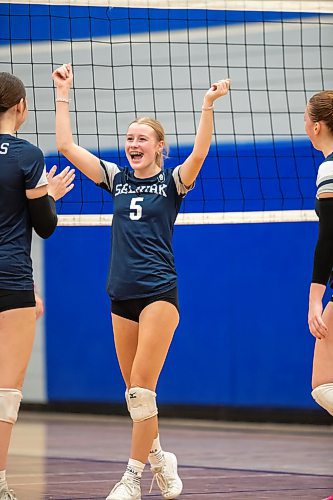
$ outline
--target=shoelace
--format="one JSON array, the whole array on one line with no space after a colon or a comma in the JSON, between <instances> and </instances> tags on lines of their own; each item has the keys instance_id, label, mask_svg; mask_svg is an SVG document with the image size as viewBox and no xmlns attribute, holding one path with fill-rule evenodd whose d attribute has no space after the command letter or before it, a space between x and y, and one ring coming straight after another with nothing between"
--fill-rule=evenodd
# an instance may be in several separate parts
<instances>
[{"instance_id":1,"label":"shoelace","mask_svg":"<svg viewBox=\"0 0 333 500\"><path fill-rule=\"evenodd\" d=\"M128 494L131 495L134 493L133 489L133 485L131 481L128 478L124 477L114 486L114 487L111 492L111 493L115 492L118 487L120 486L124 486L127 491ZM12 500L16 500L15 498ZM9 500L11 500L10 498Z\"/></svg>"},{"instance_id":2,"label":"shoelace","mask_svg":"<svg viewBox=\"0 0 333 500\"><path fill-rule=\"evenodd\" d=\"M163 466L159 467L156 467L150 470L154 473L149 491L149 495L152 492L153 486L156 479L157 484L162 491L166 490L168 486L168 482L163 473Z\"/></svg>"},{"instance_id":3,"label":"shoelace","mask_svg":"<svg viewBox=\"0 0 333 500\"><path fill-rule=\"evenodd\" d=\"M3 500L17 500L17 497L15 495L13 490L10 490L5 492L5 496L1 498L3 498Z\"/></svg>"}]
</instances>

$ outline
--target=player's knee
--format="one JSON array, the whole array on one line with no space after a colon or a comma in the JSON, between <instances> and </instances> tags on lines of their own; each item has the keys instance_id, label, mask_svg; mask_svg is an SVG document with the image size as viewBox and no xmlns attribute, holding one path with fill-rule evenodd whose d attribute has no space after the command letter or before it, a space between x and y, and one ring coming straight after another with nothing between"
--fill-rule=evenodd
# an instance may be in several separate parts
<instances>
[{"instance_id":1,"label":"player's knee","mask_svg":"<svg viewBox=\"0 0 333 500\"><path fill-rule=\"evenodd\" d=\"M333 416L333 383L326 383L328 384L323 384L318 386L314 388L311 394L315 401L326 410Z\"/></svg>"},{"instance_id":2,"label":"player's knee","mask_svg":"<svg viewBox=\"0 0 333 500\"><path fill-rule=\"evenodd\" d=\"M133 387L128 390L127 404L131 417L134 422L140 422L148 419L153 417L158 414L158 411L156 403L156 393L148 389L140 387Z\"/></svg>"},{"instance_id":3,"label":"player's knee","mask_svg":"<svg viewBox=\"0 0 333 500\"><path fill-rule=\"evenodd\" d=\"M11 424L15 424L16 420L17 420L20 403L22 398L22 394L20 390L16 389L8 388L0 388L0 420Z\"/></svg>"},{"instance_id":4,"label":"player's knee","mask_svg":"<svg viewBox=\"0 0 333 500\"><path fill-rule=\"evenodd\" d=\"M127 406L128 412L130 412L129 397L129 391L127 387L125 393L125 398Z\"/></svg>"}]
</instances>

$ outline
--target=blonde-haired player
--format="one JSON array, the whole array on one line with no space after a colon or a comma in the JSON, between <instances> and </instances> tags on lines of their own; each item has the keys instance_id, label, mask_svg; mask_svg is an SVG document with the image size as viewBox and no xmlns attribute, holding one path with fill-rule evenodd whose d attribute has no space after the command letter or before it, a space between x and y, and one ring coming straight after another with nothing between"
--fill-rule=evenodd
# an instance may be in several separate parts
<instances>
[{"instance_id":1,"label":"blonde-haired player","mask_svg":"<svg viewBox=\"0 0 333 500\"><path fill-rule=\"evenodd\" d=\"M126 385L126 399L129 412L133 421L132 444L130 457L127 468L122 478L113 488L108 496L107 500L141 500L140 479L148 458L163 497L167 499L177 498L182 492L182 482L177 473L177 461L174 454L162 451L159 441L156 396L156 386L179 320L177 281L172 245L173 227L183 198L192 187L209 150L213 129L213 101L228 93L230 80L221 80L211 86L204 96L202 112L192 153L182 164L172 169L163 169L163 152L166 146L163 126L155 119L146 117L135 120L128 127L126 138L125 151L130 168L122 168L97 157L74 143L71 130L69 110L69 93L73 78L71 66L67 63L52 73L57 90L56 121L57 147L74 165L98 185L110 192L114 201L112 252L108 290L111 300L112 321L117 355L121 371Z\"/></svg>"}]
</instances>

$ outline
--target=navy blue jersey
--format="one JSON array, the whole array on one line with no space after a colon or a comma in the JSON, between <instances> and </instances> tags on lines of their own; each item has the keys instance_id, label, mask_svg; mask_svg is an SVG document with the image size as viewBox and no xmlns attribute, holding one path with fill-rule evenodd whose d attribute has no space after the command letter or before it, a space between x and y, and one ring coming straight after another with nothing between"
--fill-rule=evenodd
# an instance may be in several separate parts
<instances>
[{"instance_id":1,"label":"navy blue jersey","mask_svg":"<svg viewBox=\"0 0 333 500\"><path fill-rule=\"evenodd\" d=\"M34 188L47 184L44 158L40 149L26 141L15 137L9 134L0 134L0 289L21 290L33 290L32 264L30 255L31 251L32 227L29 214L25 190Z\"/></svg>"},{"instance_id":2,"label":"navy blue jersey","mask_svg":"<svg viewBox=\"0 0 333 500\"><path fill-rule=\"evenodd\" d=\"M105 161L100 161L104 174L104 181L100 185L112 194L114 201L114 210L112 236L112 248L108 290L111 299L121 300L138 298L153 295L160 292L166 291L176 286L177 280L172 245L173 228L182 200L188 189L182 184L179 174L179 167L163 170L158 174L150 178L142 179L136 178L133 171L128 168L120 168L116 165Z\"/></svg>"}]
</instances>

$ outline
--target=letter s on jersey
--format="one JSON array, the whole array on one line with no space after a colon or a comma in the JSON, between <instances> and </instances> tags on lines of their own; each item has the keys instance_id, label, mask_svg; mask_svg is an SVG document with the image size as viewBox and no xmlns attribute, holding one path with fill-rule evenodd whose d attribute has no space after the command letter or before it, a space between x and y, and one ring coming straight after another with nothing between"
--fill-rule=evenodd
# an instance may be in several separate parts
<instances>
[{"instance_id":1,"label":"letter s on jersey","mask_svg":"<svg viewBox=\"0 0 333 500\"><path fill-rule=\"evenodd\" d=\"M7 154L9 145L9 143L2 143L0 146L0 154Z\"/></svg>"}]
</instances>

